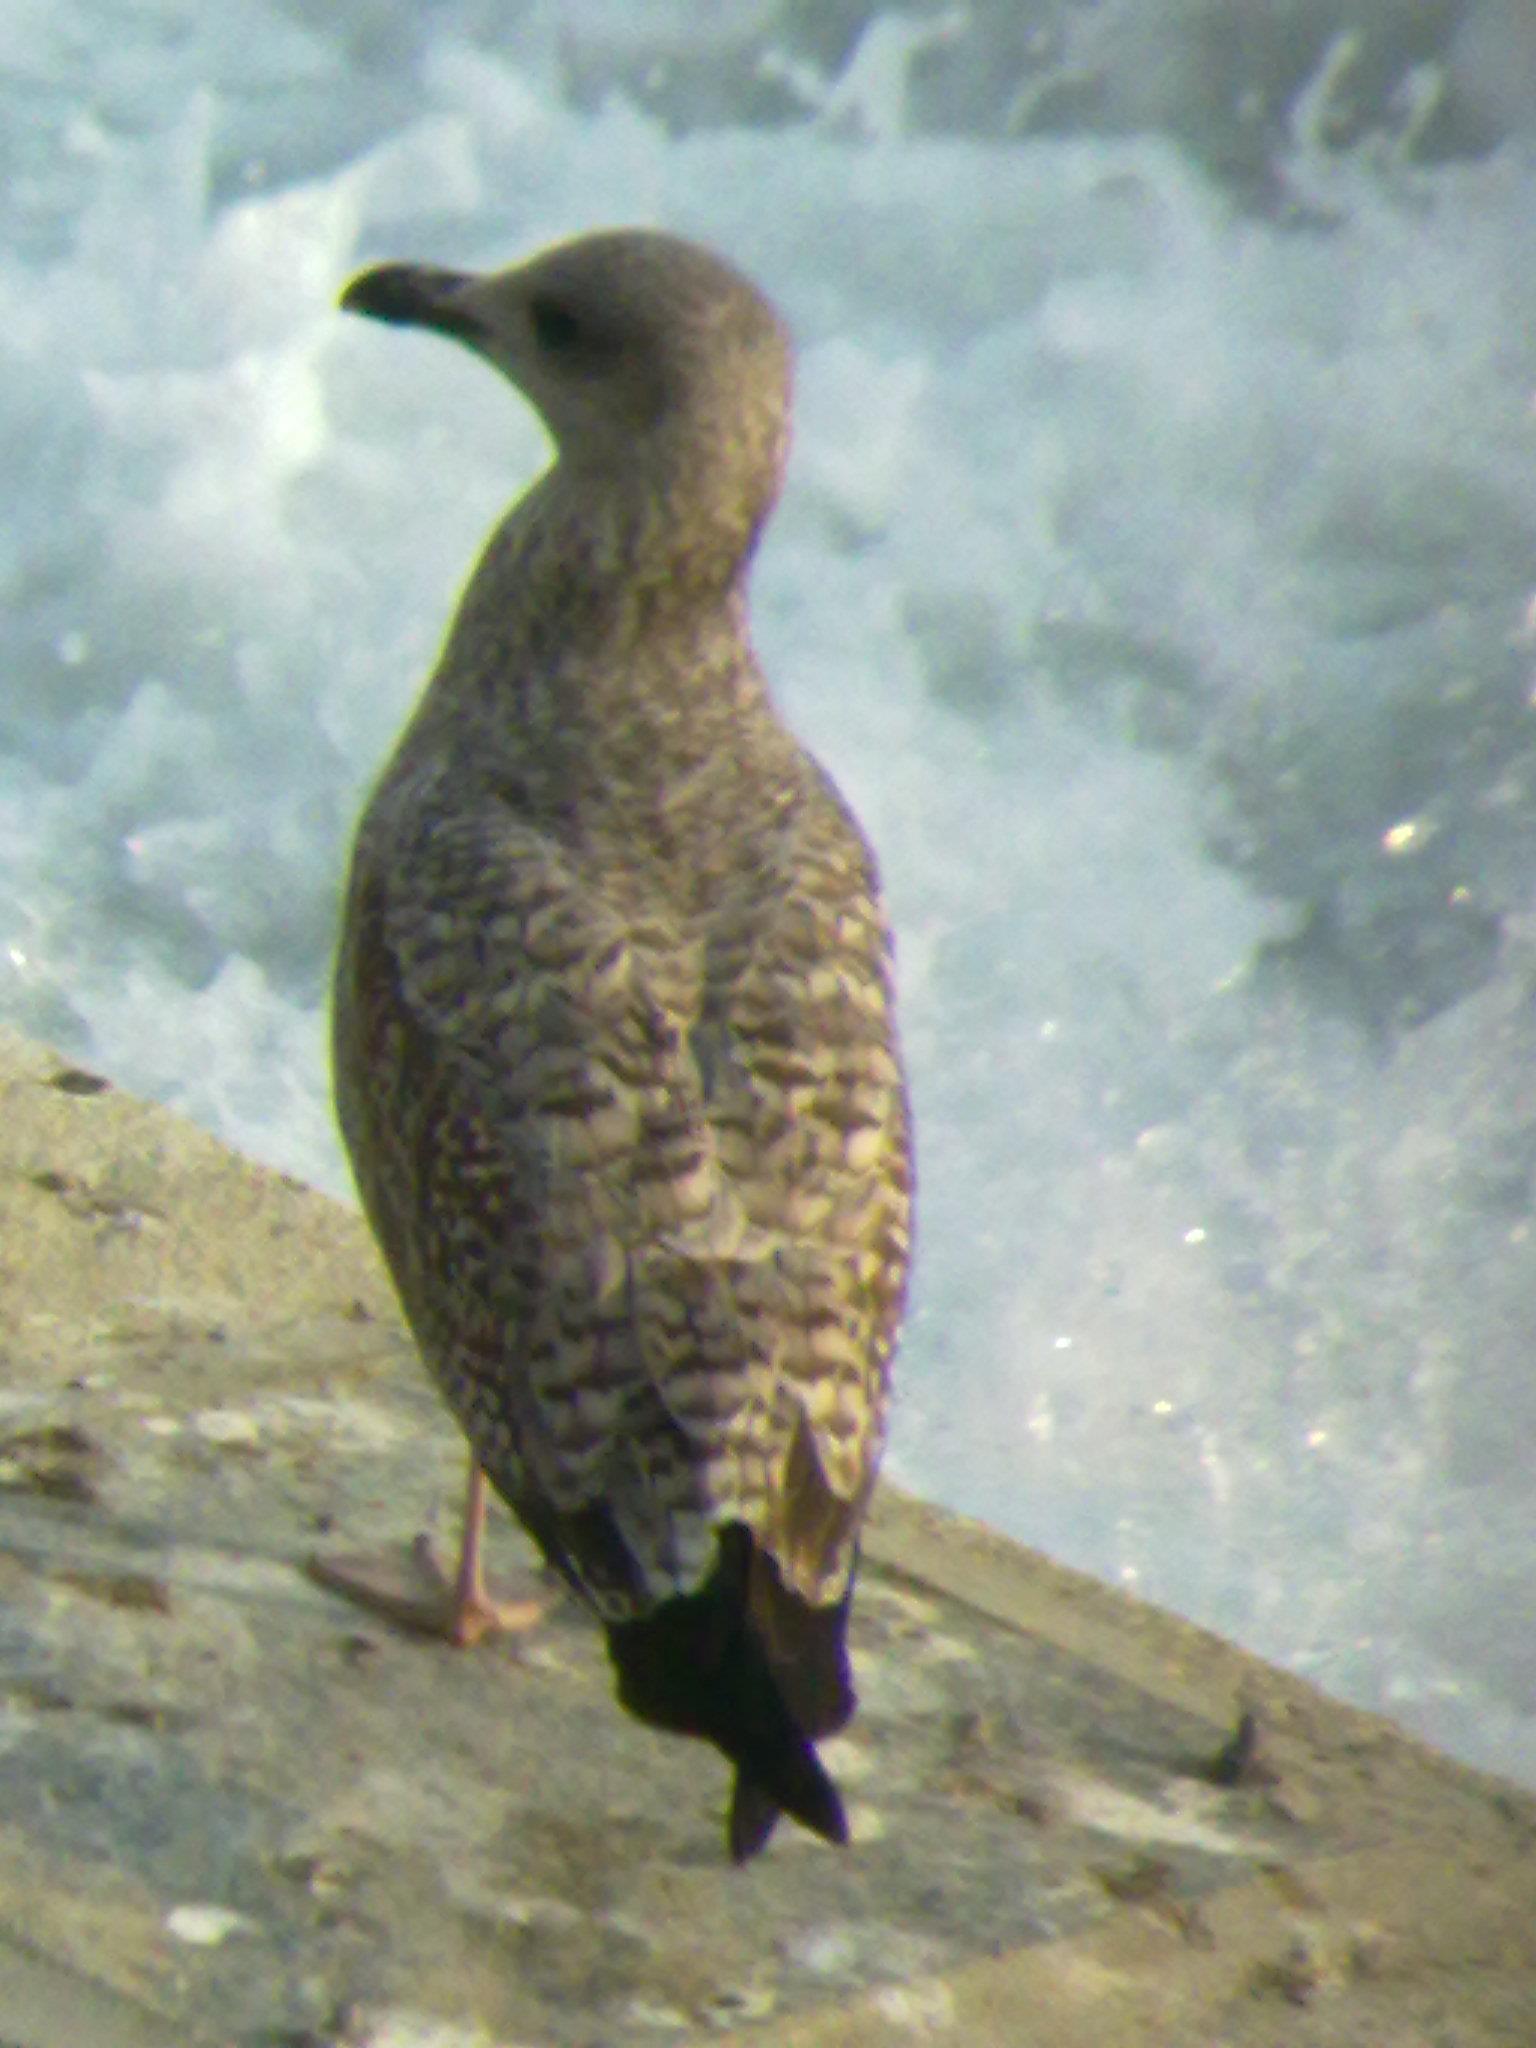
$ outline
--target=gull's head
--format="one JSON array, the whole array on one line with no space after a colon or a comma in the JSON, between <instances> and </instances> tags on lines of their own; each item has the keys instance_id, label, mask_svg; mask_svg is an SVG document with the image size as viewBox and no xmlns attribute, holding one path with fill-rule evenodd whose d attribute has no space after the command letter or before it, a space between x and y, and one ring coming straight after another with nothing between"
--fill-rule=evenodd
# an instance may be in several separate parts
<instances>
[{"instance_id":1,"label":"gull's head","mask_svg":"<svg viewBox=\"0 0 1536 2048\"><path fill-rule=\"evenodd\" d=\"M341 307L385 322L431 328L463 342L512 380L540 412L570 472L632 481L654 476L659 489L722 488L759 522L776 496L788 435L791 352L787 332L772 306L751 282L711 250L669 234L645 229L596 232L556 245L519 266L484 275L395 262L366 271L346 286Z\"/></svg>"}]
</instances>

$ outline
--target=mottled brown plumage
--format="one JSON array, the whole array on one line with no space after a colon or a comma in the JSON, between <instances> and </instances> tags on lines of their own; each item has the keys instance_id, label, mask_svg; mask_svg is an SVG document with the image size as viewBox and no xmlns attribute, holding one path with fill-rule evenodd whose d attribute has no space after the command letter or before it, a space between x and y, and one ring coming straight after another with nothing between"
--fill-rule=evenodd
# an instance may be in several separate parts
<instances>
[{"instance_id":1,"label":"mottled brown plumage","mask_svg":"<svg viewBox=\"0 0 1536 2048\"><path fill-rule=\"evenodd\" d=\"M858 1538L881 1451L907 1264L909 1176L905 1099L893 1025L889 946L872 856L837 791L775 716L747 636L746 569L780 482L788 428L789 345L776 315L750 283L710 252L657 232L589 235L489 278L390 264L352 283L348 309L457 336L511 378L542 413L557 460L494 533L466 589L435 673L359 824L336 980L335 1059L339 1112L364 1202L422 1352L492 1483L606 1625L621 1699L644 1719L712 1739L738 1766L730 1842L739 1859L762 1845L780 1808L838 1840L846 1823L811 1743L852 1713L844 1637Z\"/></svg>"}]
</instances>

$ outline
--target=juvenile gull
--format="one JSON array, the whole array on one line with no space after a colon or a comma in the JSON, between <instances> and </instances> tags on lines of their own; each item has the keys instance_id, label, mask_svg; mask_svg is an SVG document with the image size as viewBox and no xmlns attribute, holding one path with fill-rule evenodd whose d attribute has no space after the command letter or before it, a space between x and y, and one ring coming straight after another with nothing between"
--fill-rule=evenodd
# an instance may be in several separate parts
<instances>
[{"instance_id":1,"label":"juvenile gull","mask_svg":"<svg viewBox=\"0 0 1536 2048\"><path fill-rule=\"evenodd\" d=\"M469 1439L473 1464L461 1562L445 1624L463 1640L496 1616L478 1580L482 1471L604 1625L620 1702L648 1723L711 1740L736 1767L727 1838L738 1862L762 1848L781 1810L832 1841L848 1835L842 1804L813 1747L854 1711L845 1641L858 1541L885 1435L889 1378L907 1274L910 1182L906 1100L893 1022L890 948L872 855L836 788L775 715L748 637L746 585L755 543L778 494L788 437L790 347L779 317L751 284L712 252L660 232L616 231L582 237L490 277L391 263L354 279L344 309L456 337L509 377L540 412L556 450L554 463L494 532L465 590L437 667L358 827L336 977L334 1045L338 1108L361 1194L423 1356Z\"/></svg>"}]
</instances>

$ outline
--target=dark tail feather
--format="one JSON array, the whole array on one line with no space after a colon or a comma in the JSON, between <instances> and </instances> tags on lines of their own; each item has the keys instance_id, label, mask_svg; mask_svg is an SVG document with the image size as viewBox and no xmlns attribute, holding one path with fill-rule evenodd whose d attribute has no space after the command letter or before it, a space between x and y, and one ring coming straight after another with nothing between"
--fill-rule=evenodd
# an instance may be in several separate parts
<instances>
[{"instance_id":1,"label":"dark tail feather","mask_svg":"<svg viewBox=\"0 0 1536 2048\"><path fill-rule=\"evenodd\" d=\"M734 1525L721 1532L717 1567L699 1592L668 1601L641 1620L611 1626L607 1634L622 1704L650 1724L710 1740L737 1768L726 1834L732 1858L743 1863L764 1847L782 1810L832 1843L847 1842L847 1822L837 1789L816 1756L812 1738L843 1727L854 1709L845 1644L849 1600L818 1609L786 1589L772 1560L757 1549L747 1529Z\"/></svg>"},{"instance_id":2,"label":"dark tail feather","mask_svg":"<svg viewBox=\"0 0 1536 2048\"><path fill-rule=\"evenodd\" d=\"M781 1784L776 1791L747 1774L746 1767L738 1763L727 1823L727 1841L732 1860L739 1865L747 1862L766 1846L783 1811L788 1811L816 1834L840 1846L849 1840L847 1820L838 1789L819 1762L813 1747L807 1743L804 1750L809 1764L804 1783L792 1798Z\"/></svg>"},{"instance_id":3,"label":"dark tail feather","mask_svg":"<svg viewBox=\"0 0 1536 2048\"><path fill-rule=\"evenodd\" d=\"M727 1842L732 1861L738 1865L744 1864L764 1848L772 1834L783 1809L778 1802L760 1783L747 1777L738 1766L735 1776L727 1822Z\"/></svg>"}]
</instances>

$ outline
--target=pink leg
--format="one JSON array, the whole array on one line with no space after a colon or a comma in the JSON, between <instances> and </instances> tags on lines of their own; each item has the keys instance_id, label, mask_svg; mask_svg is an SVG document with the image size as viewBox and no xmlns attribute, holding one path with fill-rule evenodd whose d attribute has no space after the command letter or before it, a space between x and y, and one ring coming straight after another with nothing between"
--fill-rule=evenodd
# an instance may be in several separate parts
<instances>
[{"instance_id":1,"label":"pink leg","mask_svg":"<svg viewBox=\"0 0 1536 2048\"><path fill-rule=\"evenodd\" d=\"M524 1632L543 1618L547 1600L497 1601L488 1594L483 1578L482 1547L487 1491L483 1472L473 1457L470 1462L457 1566L451 1576L442 1569L429 1538L421 1534L412 1545L404 1572L398 1557L387 1551L328 1558L313 1555L306 1563L307 1574L318 1583L414 1632L441 1637L456 1647L467 1647L496 1632Z\"/></svg>"}]
</instances>

